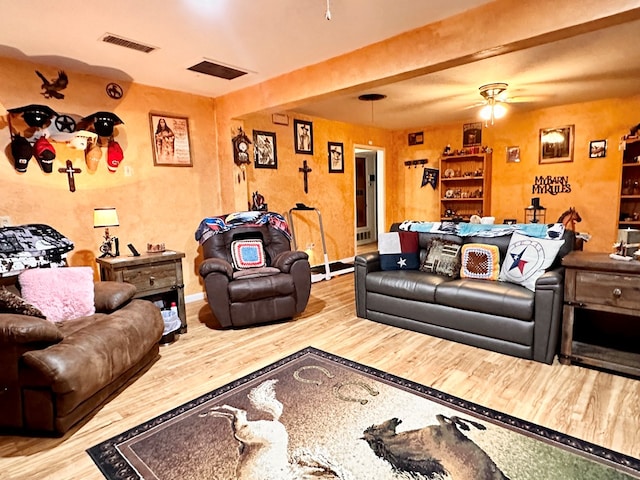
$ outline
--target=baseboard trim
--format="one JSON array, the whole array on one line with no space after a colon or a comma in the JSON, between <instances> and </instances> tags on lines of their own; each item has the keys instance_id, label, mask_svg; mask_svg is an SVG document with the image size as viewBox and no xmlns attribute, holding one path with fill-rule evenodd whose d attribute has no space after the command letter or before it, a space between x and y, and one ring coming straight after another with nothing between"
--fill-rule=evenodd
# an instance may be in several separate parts
<instances>
[{"instance_id":1,"label":"baseboard trim","mask_svg":"<svg viewBox=\"0 0 640 480\"><path fill-rule=\"evenodd\" d=\"M200 293L193 294L185 296L185 303L190 303L204 300L205 298L204 292L200 292Z\"/></svg>"}]
</instances>

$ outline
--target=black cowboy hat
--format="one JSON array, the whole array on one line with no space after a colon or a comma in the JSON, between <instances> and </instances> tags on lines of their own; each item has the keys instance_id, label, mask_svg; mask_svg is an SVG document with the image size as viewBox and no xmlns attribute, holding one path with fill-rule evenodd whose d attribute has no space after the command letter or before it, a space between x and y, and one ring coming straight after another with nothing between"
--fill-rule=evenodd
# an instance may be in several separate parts
<instances>
[{"instance_id":1,"label":"black cowboy hat","mask_svg":"<svg viewBox=\"0 0 640 480\"><path fill-rule=\"evenodd\" d=\"M22 113L25 121L30 127L40 128L53 117L58 115L53 109L45 105L33 104L25 106L9 109L8 112L14 114Z\"/></svg>"}]
</instances>

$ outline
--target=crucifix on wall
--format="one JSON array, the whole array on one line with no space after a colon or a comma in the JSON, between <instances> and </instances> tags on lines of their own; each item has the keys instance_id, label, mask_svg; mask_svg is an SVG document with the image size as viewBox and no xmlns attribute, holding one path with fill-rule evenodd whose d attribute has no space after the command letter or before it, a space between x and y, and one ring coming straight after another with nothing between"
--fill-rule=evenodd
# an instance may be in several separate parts
<instances>
[{"instance_id":1,"label":"crucifix on wall","mask_svg":"<svg viewBox=\"0 0 640 480\"><path fill-rule=\"evenodd\" d=\"M69 189L71 192L75 192L76 189L75 184L74 174L80 173L83 171L79 168L74 168L71 160L66 160L66 168L60 168L57 170L61 173L66 173L68 177Z\"/></svg>"},{"instance_id":2,"label":"crucifix on wall","mask_svg":"<svg viewBox=\"0 0 640 480\"><path fill-rule=\"evenodd\" d=\"M312 170L308 165L306 160L304 160L303 163L303 167L298 169L300 173L301 171L304 175L304 192L308 194L308 173L312 172Z\"/></svg>"}]
</instances>

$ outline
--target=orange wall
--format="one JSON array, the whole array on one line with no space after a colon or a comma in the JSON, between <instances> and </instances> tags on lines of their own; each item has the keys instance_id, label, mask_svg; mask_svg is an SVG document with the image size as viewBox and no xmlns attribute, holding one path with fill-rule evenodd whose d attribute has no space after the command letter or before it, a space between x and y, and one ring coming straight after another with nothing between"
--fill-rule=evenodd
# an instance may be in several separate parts
<instances>
[{"instance_id":1,"label":"orange wall","mask_svg":"<svg viewBox=\"0 0 640 480\"><path fill-rule=\"evenodd\" d=\"M55 75L56 71L50 67L0 58L0 70L4 73L0 85L0 115L7 109L35 103L50 105L56 112L86 115L103 110L115 112L125 123L116 127L116 138L124 150L124 160L115 173L107 172L105 153L95 174L87 172L82 151L75 150L61 143L54 143L57 153L53 174L44 174L34 158L25 173L18 173L14 168L8 149L10 137L5 115L0 117L0 176L1 180L0 215L9 215L14 225L29 223L48 223L75 242L75 249L70 255L71 265L93 265L104 229L93 229L93 207L113 206L117 208L120 226L110 231L120 238L121 252L128 255L127 243L133 243L140 252L146 250L146 244L164 242L168 248L186 252L183 262L185 273L185 293L189 295L202 291L197 274L198 258L198 245L194 238L195 229L202 218L220 210L220 204L217 194L218 175L213 99L133 84L122 84L126 94L117 102L105 95L106 79L69 72L70 81L63 100L43 99L40 93L40 83L34 72L36 68L47 75ZM156 167L153 163L148 115L150 111L169 113L189 118L193 167ZM69 192L66 174L57 173L67 158L84 171L76 176L76 193ZM129 178L124 175L124 165L132 167L133 173Z\"/></svg>"},{"instance_id":2,"label":"orange wall","mask_svg":"<svg viewBox=\"0 0 640 480\"><path fill-rule=\"evenodd\" d=\"M483 129L483 144L493 147L491 213L499 223L506 218L515 218L524 222L524 208L529 205L532 197L539 197L542 205L547 208L546 218L548 222L556 221L561 213L570 207L575 207L584 219L578 226L578 230L593 235L584 249L594 251L609 251L617 237L617 213L622 154L618 149L621 136L638 123L640 96L624 99L617 98L587 103L568 105L519 114L512 112L492 126ZM396 219L439 220L439 192L428 186L421 188L422 168L408 168L400 165L406 160L429 158L428 166L438 168L438 160L444 146L449 143L453 149L462 148L462 124L423 128L425 136L425 145L407 146L407 131L395 132L393 145L401 168L397 189L404 192L404 218ZM555 127L575 124L574 162L539 165L538 160L539 129ZM571 193L533 193L532 188L537 176L567 176L571 187ZM608 140L607 157L589 159L589 141L602 139ZM506 150L507 146L520 146L522 160L518 163L506 163Z\"/></svg>"},{"instance_id":3,"label":"orange wall","mask_svg":"<svg viewBox=\"0 0 640 480\"><path fill-rule=\"evenodd\" d=\"M247 179L249 192L259 191L264 196L270 210L287 215L288 211L299 202L316 208L321 212L328 255L330 262L352 256L355 252L355 199L354 144L384 147L390 144L391 133L382 129L359 126L289 113L289 126L273 124L270 115L254 115L247 118L244 123L247 134L251 137L253 129L276 133L278 169L255 169L252 165L247 168ZM313 212L295 212L293 219L298 248L305 250L309 244L313 244L311 264L323 264L323 254L317 214ZM295 154L293 127L294 118L313 122L313 155ZM339 142L344 144L344 154L345 166L344 173L328 173L328 142ZM308 175L308 194L303 191L303 174L297 169L302 168L304 160L312 170ZM390 187L395 191L395 184Z\"/></svg>"}]
</instances>

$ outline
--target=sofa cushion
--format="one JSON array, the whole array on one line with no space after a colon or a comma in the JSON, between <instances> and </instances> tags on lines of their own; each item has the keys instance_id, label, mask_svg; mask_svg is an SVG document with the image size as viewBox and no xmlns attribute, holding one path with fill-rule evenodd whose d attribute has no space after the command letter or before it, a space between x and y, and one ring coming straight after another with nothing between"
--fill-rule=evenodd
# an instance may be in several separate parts
<instances>
[{"instance_id":1,"label":"sofa cushion","mask_svg":"<svg viewBox=\"0 0 640 480\"><path fill-rule=\"evenodd\" d=\"M95 313L93 271L92 267L68 267L64 268L53 268L31 269L20 272L19 281L22 295L25 300L41 310L49 321L55 322L77 318Z\"/></svg>"},{"instance_id":2,"label":"sofa cushion","mask_svg":"<svg viewBox=\"0 0 640 480\"><path fill-rule=\"evenodd\" d=\"M379 234L378 241L378 246L380 257L380 268L383 270L416 270L419 268L418 239L418 232L387 232Z\"/></svg>"},{"instance_id":3,"label":"sofa cushion","mask_svg":"<svg viewBox=\"0 0 640 480\"><path fill-rule=\"evenodd\" d=\"M461 265L460 274L461 278L471 278L497 281L500 271L500 255L498 247L495 245L472 243L472 244L463 244L461 254Z\"/></svg>"},{"instance_id":4,"label":"sofa cushion","mask_svg":"<svg viewBox=\"0 0 640 480\"><path fill-rule=\"evenodd\" d=\"M564 240L552 240L529 237L516 232L512 236L509 245L501 270L499 278L501 280L521 285L535 292L535 284L537 279L553 264L560 249L564 245Z\"/></svg>"},{"instance_id":5,"label":"sofa cushion","mask_svg":"<svg viewBox=\"0 0 640 480\"><path fill-rule=\"evenodd\" d=\"M366 291L400 298L427 302L431 303L435 303L435 294L437 286L448 280L448 278L440 275L407 270L407 271L386 272L378 271L369 273L366 278Z\"/></svg>"},{"instance_id":6,"label":"sofa cushion","mask_svg":"<svg viewBox=\"0 0 640 480\"><path fill-rule=\"evenodd\" d=\"M27 302L19 296L11 292L3 286L0 289L0 313L12 313L29 316L33 316L41 318L46 318L41 310Z\"/></svg>"},{"instance_id":7,"label":"sofa cushion","mask_svg":"<svg viewBox=\"0 0 640 480\"><path fill-rule=\"evenodd\" d=\"M535 295L532 291L512 283L504 282L490 282L473 279L458 279L444 282L438 286L435 295L435 302L439 304L470 311L480 312L500 316L520 319L526 321L532 320L534 315Z\"/></svg>"},{"instance_id":8,"label":"sofa cushion","mask_svg":"<svg viewBox=\"0 0 640 480\"><path fill-rule=\"evenodd\" d=\"M110 312L119 308L133 298L137 291L136 286L132 284L124 282L108 281L100 281L94 283L94 297L95 308L97 312L105 311Z\"/></svg>"},{"instance_id":9,"label":"sofa cushion","mask_svg":"<svg viewBox=\"0 0 640 480\"><path fill-rule=\"evenodd\" d=\"M461 245L445 240L433 239L428 250L426 258L419 269L424 272L434 273L452 278L458 278L460 269L460 255Z\"/></svg>"}]
</instances>

